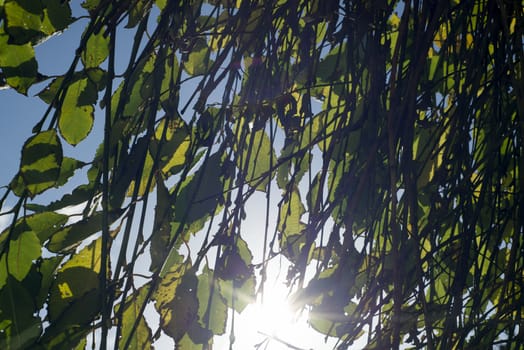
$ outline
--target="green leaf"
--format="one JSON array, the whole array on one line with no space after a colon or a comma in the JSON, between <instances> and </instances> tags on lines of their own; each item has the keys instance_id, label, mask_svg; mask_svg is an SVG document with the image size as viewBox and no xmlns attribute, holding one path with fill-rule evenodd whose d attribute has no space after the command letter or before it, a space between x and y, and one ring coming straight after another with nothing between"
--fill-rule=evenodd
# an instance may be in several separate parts
<instances>
[{"instance_id":1,"label":"green leaf","mask_svg":"<svg viewBox=\"0 0 524 350\"><path fill-rule=\"evenodd\" d=\"M61 31L67 28L73 21L71 9L69 2L67 2L60 0L43 0L44 7L44 18L42 24L42 30L45 34L50 35L57 32Z\"/></svg>"},{"instance_id":2,"label":"green leaf","mask_svg":"<svg viewBox=\"0 0 524 350\"><path fill-rule=\"evenodd\" d=\"M151 330L147 324L144 315L140 312L143 304L146 302L146 297L150 286L145 285L128 297L124 306L121 328L121 337L119 341L119 348L122 349L136 350L151 349L152 347L151 341L152 335ZM139 321L135 329L135 324L138 318ZM129 343L128 347L124 346Z\"/></svg>"},{"instance_id":3,"label":"green leaf","mask_svg":"<svg viewBox=\"0 0 524 350\"><path fill-rule=\"evenodd\" d=\"M68 87L61 109L58 122L60 133L69 144L76 145L88 136L94 124L94 109L93 105L96 101L97 97L97 91L96 86L86 78L84 78L74 82Z\"/></svg>"},{"instance_id":4,"label":"green leaf","mask_svg":"<svg viewBox=\"0 0 524 350\"><path fill-rule=\"evenodd\" d=\"M50 325L43 337L42 343L48 343L47 348L59 348L58 345L62 343L62 348L72 348L84 336L87 326L96 316L100 310L100 296L98 288L99 284L99 278L97 273L91 269L82 267L71 267L59 272L50 289L48 305L48 317Z\"/></svg>"},{"instance_id":5,"label":"green leaf","mask_svg":"<svg viewBox=\"0 0 524 350\"><path fill-rule=\"evenodd\" d=\"M243 311L247 305L254 303L256 299L256 293L255 289L256 285L256 279L253 273L240 285L236 285L235 281L227 281L222 279L218 279L219 290L221 295L227 303L228 307L232 308L239 313Z\"/></svg>"},{"instance_id":6,"label":"green leaf","mask_svg":"<svg viewBox=\"0 0 524 350\"><path fill-rule=\"evenodd\" d=\"M166 257L168 253L167 249L171 238L172 205L171 204L169 191L163 181L159 181L157 185L157 206L156 206L153 230L151 237L150 253L151 257L150 271L155 271L166 265ZM175 261L182 262L178 259L182 258L176 251L172 251L175 255Z\"/></svg>"},{"instance_id":7,"label":"green leaf","mask_svg":"<svg viewBox=\"0 0 524 350\"><path fill-rule=\"evenodd\" d=\"M87 41L86 47L81 56L82 62L85 68L91 68L98 67L101 63L105 61L108 56L109 52L109 36L105 34L105 30L101 30L96 34L92 34Z\"/></svg>"},{"instance_id":8,"label":"green leaf","mask_svg":"<svg viewBox=\"0 0 524 350\"><path fill-rule=\"evenodd\" d=\"M317 77L323 82L330 82L334 79L339 76L343 73L347 71L346 55L346 49L347 45L343 44L335 47L319 62L318 68L316 72Z\"/></svg>"},{"instance_id":9,"label":"green leaf","mask_svg":"<svg viewBox=\"0 0 524 350\"><path fill-rule=\"evenodd\" d=\"M41 36L44 13L41 1L23 0L7 0L5 3L4 8L6 20L6 32L10 35L12 43L17 44L24 44L33 41Z\"/></svg>"},{"instance_id":10,"label":"green leaf","mask_svg":"<svg viewBox=\"0 0 524 350\"><path fill-rule=\"evenodd\" d=\"M166 119L162 119L158 125L155 134L155 141L150 144L152 154L156 154L160 147L160 166L164 175L169 176L175 174L182 169L186 161L186 156L190 147L191 141L188 129L186 123L178 116L175 118L167 121L167 128L164 134L164 130L166 123Z\"/></svg>"},{"instance_id":11,"label":"green leaf","mask_svg":"<svg viewBox=\"0 0 524 350\"><path fill-rule=\"evenodd\" d=\"M200 324L211 331L215 335L225 334L227 317L227 307L226 300L220 295L219 290L218 283L215 283L213 271L205 267L203 273L198 276L198 284L197 295L199 303L199 312L198 312Z\"/></svg>"},{"instance_id":12,"label":"green leaf","mask_svg":"<svg viewBox=\"0 0 524 350\"><path fill-rule=\"evenodd\" d=\"M33 348L34 343L40 334L42 329L40 318L36 316L35 303L29 291L18 281L11 277L7 281L7 285L0 290L0 348L5 349L28 349Z\"/></svg>"},{"instance_id":13,"label":"green leaf","mask_svg":"<svg viewBox=\"0 0 524 350\"><path fill-rule=\"evenodd\" d=\"M142 175L140 179L139 184L138 195L143 196L152 191L155 185L155 177L152 177L150 183L150 178L153 172L154 160L149 152L146 152L142 155L146 157L145 158L142 164L138 163L133 165L143 166ZM127 194L130 197L134 191L137 181L133 180L130 185ZM135 162L140 160L140 158L133 158L133 155L136 155L138 153L132 153L130 158L130 162ZM147 141L144 137L142 140L142 146L147 146Z\"/></svg>"},{"instance_id":14,"label":"green leaf","mask_svg":"<svg viewBox=\"0 0 524 350\"><path fill-rule=\"evenodd\" d=\"M151 80L151 76L154 69L155 59L152 55L149 57L145 57L137 63L137 67L130 76L127 82L127 87L124 97L126 101L123 112L123 116L128 117L137 117L145 111L148 101L151 96L151 90L146 87L149 80ZM116 95L116 91L113 97L113 99ZM122 82L122 87L124 86ZM117 104L118 100L116 100Z\"/></svg>"},{"instance_id":15,"label":"green leaf","mask_svg":"<svg viewBox=\"0 0 524 350\"><path fill-rule=\"evenodd\" d=\"M58 92L63 81L63 77L61 76L52 80L45 88L40 91L37 95L41 100L48 104L51 104L56 97L56 95Z\"/></svg>"},{"instance_id":16,"label":"green leaf","mask_svg":"<svg viewBox=\"0 0 524 350\"><path fill-rule=\"evenodd\" d=\"M27 91L30 86L37 81L38 67L33 48L30 44L17 45L9 43L9 36L4 33L2 29L0 29L0 67L8 85L15 89L22 94L27 94Z\"/></svg>"},{"instance_id":17,"label":"green leaf","mask_svg":"<svg viewBox=\"0 0 524 350\"><path fill-rule=\"evenodd\" d=\"M257 190L264 191L270 179L269 174L271 159L272 158L275 163L276 156L268 136L264 129L256 131L252 138L250 134L248 136L248 141L252 144L242 145L241 152L241 157L238 157L238 166L246 170L246 182L247 180L252 187L259 182L262 175L266 174L265 180L259 183L256 187Z\"/></svg>"},{"instance_id":18,"label":"green leaf","mask_svg":"<svg viewBox=\"0 0 524 350\"><path fill-rule=\"evenodd\" d=\"M6 228L0 235L0 250L4 250L4 245L10 234L16 235L20 235L25 232L32 232L37 235L42 244L48 237L61 228L68 218L66 215L60 214L53 212L44 212L26 216L18 219L11 233L11 227Z\"/></svg>"},{"instance_id":19,"label":"green leaf","mask_svg":"<svg viewBox=\"0 0 524 350\"><path fill-rule=\"evenodd\" d=\"M202 344L196 344L191 338L188 334L185 334L175 345L175 350L203 350L204 348Z\"/></svg>"},{"instance_id":20,"label":"green leaf","mask_svg":"<svg viewBox=\"0 0 524 350\"><path fill-rule=\"evenodd\" d=\"M73 176L75 171L81 168L87 164L74 158L64 157L62 160L59 177L57 181L56 186L61 186L67 183L68 180Z\"/></svg>"},{"instance_id":21,"label":"green leaf","mask_svg":"<svg viewBox=\"0 0 524 350\"><path fill-rule=\"evenodd\" d=\"M177 288L181 281L182 276L191 268L190 262L183 262L179 259L175 259L177 260L165 271L161 274L162 279L155 291L152 298L155 302L155 306L159 313L170 313L170 310L168 310L167 306L173 299Z\"/></svg>"},{"instance_id":22,"label":"green leaf","mask_svg":"<svg viewBox=\"0 0 524 350\"><path fill-rule=\"evenodd\" d=\"M166 7L167 3L167 0L155 0L155 5L161 10L162 10Z\"/></svg>"},{"instance_id":23,"label":"green leaf","mask_svg":"<svg viewBox=\"0 0 524 350\"><path fill-rule=\"evenodd\" d=\"M19 281L22 281L29 272L33 263L41 254L41 248L40 241L34 232L24 232L17 237L17 238L10 241L8 256L7 260L8 264L9 273Z\"/></svg>"},{"instance_id":24,"label":"green leaf","mask_svg":"<svg viewBox=\"0 0 524 350\"><path fill-rule=\"evenodd\" d=\"M234 246L225 248L223 253L217 264L217 271L215 272L219 278L218 283L220 293L226 302L228 306L234 308L238 313L242 312L247 305L255 301L255 291L256 279L251 266L253 257L246 242L240 236L236 236Z\"/></svg>"},{"instance_id":25,"label":"green leaf","mask_svg":"<svg viewBox=\"0 0 524 350\"><path fill-rule=\"evenodd\" d=\"M69 261L60 268L61 272L73 267L83 267L92 270L97 274L100 272L101 262L101 247L102 241L101 237L100 237L81 250L81 251L73 255Z\"/></svg>"},{"instance_id":26,"label":"green leaf","mask_svg":"<svg viewBox=\"0 0 524 350\"><path fill-rule=\"evenodd\" d=\"M86 9L90 11L94 10L99 6L100 2L100 0L86 0L82 2L81 6Z\"/></svg>"},{"instance_id":27,"label":"green leaf","mask_svg":"<svg viewBox=\"0 0 524 350\"><path fill-rule=\"evenodd\" d=\"M238 286L251 277L253 273L250 267L253 256L246 243L240 236L234 236L235 244L232 246L226 246L217 264L217 275L224 280L233 280Z\"/></svg>"},{"instance_id":28,"label":"green leaf","mask_svg":"<svg viewBox=\"0 0 524 350\"><path fill-rule=\"evenodd\" d=\"M136 26L144 17L144 15L150 11L153 2L150 0L139 0L130 8L129 13L128 24L127 22L126 28L132 28Z\"/></svg>"},{"instance_id":29,"label":"green leaf","mask_svg":"<svg viewBox=\"0 0 524 350\"><path fill-rule=\"evenodd\" d=\"M0 256L0 289L4 287L6 285L9 273L8 274L7 267L7 254L3 254L1 255Z\"/></svg>"},{"instance_id":30,"label":"green leaf","mask_svg":"<svg viewBox=\"0 0 524 350\"><path fill-rule=\"evenodd\" d=\"M101 231L102 223L102 212L97 212L86 218L65 227L64 227L52 235L46 247L52 252L59 252L68 251L72 249L82 242L85 239L97 232ZM110 214L109 218L110 224L119 217L121 212L117 211Z\"/></svg>"},{"instance_id":31,"label":"green leaf","mask_svg":"<svg viewBox=\"0 0 524 350\"><path fill-rule=\"evenodd\" d=\"M94 183L85 184L81 185L76 188L69 194L65 194L61 199L54 201L47 205L47 210L59 210L64 208L70 206L78 205L83 203L90 199L93 194L95 185Z\"/></svg>"},{"instance_id":32,"label":"green leaf","mask_svg":"<svg viewBox=\"0 0 524 350\"><path fill-rule=\"evenodd\" d=\"M22 151L22 155L20 173L28 190L32 196L38 194L55 185L60 173L60 169L62 160L62 147L59 138L54 130L49 130L37 134L28 139L24 145Z\"/></svg>"},{"instance_id":33,"label":"green leaf","mask_svg":"<svg viewBox=\"0 0 524 350\"><path fill-rule=\"evenodd\" d=\"M184 68L188 74L192 76L205 74L207 71L211 63L210 56L210 49L205 39L197 38L193 44L187 58L184 62Z\"/></svg>"},{"instance_id":34,"label":"green leaf","mask_svg":"<svg viewBox=\"0 0 524 350\"><path fill-rule=\"evenodd\" d=\"M43 212L27 216L20 220L24 220L32 231L37 235L41 243L44 243L50 236L56 232L65 225L68 219L68 215L61 214L54 212Z\"/></svg>"},{"instance_id":35,"label":"green leaf","mask_svg":"<svg viewBox=\"0 0 524 350\"><path fill-rule=\"evenodd\" d=\"M305 225L301 220L302 215L305 213L305 209L301 199L300 193L296 185L288 194L283 203L280 210L280 214L279 218L278 229L283 235L284 240L286 236L303 233L301 232L305 229Z\"/></svg>"},{"instance_id":36,"label":"green leaf","mask_svg":"<svg viewBox=\"0 0 524 350\"><path fill-rule=\"evenodd\" d=\"M68 262L63 265L58 272L57 277L51 287L49 303L49 318L52 322L60 320L63 324L81 324L89 321L96 313L99 307L98 298L95 298L98 293L97 289L99 285L99 275L101 264L101 238L98 238L72 257ZM74 310L80 314L71 313Z\"/></svg>"},{"instance_id":37,"label":"green leaf","mask_svg":"<svg viewBox=\"0 0 524 350\"><path fill-rule=\"evenodd\" d=\"M186 334L198 317L198 308L197 289L198 279L190 270L187 273L183 275L176 288L176 291L172 300L168 305L169 311L166 313L164 312L161 319L161 326L163 330L177 342Z\"/></svg>"},{"instance_id":38,"label":"green leaf","mask_svg":"<svg viewBox=\"0 0 524 350\"><path fill-rule=\"evenodd\" d=\"M38 272L42 278L40 283L40 287L38 290L38 294L35 299L37 306L41 308L47 300L49 291L52 284L55 278L55 274L57 270L60 263L62 262L63 258L62 256L54 256L56 257L45 258L40 261L38 268Z\"/></svg>"},{"instance_id":39,"label":"green leaf","mask_svg":"<svg viewBox=\"0 0 524 350\"><path fill-rule=\"evenodd\" d=\"M176 204L174 208L174 218L176 222L183 223L189 226L189 232L196 232L202 228L206 220L209 219L223 199L224 184L222 177L222 169L221 154L215 153L208 158L206 163L192 176L188 176L182 185L179 194L176 198Z\"/></svg>"}]
</instances>

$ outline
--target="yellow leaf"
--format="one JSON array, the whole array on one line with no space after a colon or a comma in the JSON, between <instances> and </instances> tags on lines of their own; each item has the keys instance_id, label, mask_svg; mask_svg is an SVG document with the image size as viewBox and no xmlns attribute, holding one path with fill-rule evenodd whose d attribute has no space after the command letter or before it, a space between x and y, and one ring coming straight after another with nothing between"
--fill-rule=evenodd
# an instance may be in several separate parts
<instances>
[{"instance_id":1,"label":"yellow leaf","mask_svg":"<svg viewBox=\"0 0 524 350\"><path fill-rule=\"evenodd\" d=\"M390 16L389 21L390 25L394 28L396 28L398 27L400 23L400 19L398 15L395 13L394 13Z\"/></svg>"},{"instance_id":2,"label":"yellow leaf","mask_svg":"<svg viewBox=\"0 0 524 350\"><path fill-rule=\"evenodd\" d=\"M514 19L513 17L509 26L509 33L512 34L514 33L516 24L516 17L514 17Z\"/></svg>"},{"instance_id":3,"label":"yellow leaf","mask_svg":"<svg viewBox=\"0 0 524 350\"><path fill-rule=\"evenodd\" d=\"M61 298L64 299L73 297L73 293L70 288L68 284L68 283L65 282L63 283L58 284L58 286Z\"/></svg>"},{"instance_id":4,"label":"yellow leaf","mask_svg":"<svg viewBox=\"0 0 524 350\"><path fill-rule=\"evenodd\" d=\"M443 43L447 38L448 31L447 24L448 23L443 23L439 28L437 33L435 36L434 40L434 44L439 48L441 48Z\"/></svg>"},{"instance_id":5,"label":"yellow leaf","mask_svg":"<svg viewBox=\"0 0 524 350\"><path fill-rule=\"evenodd\" d=\"M466 38L466 45L467 49L471 49L473 47L473 43L474 39L471 33L467 33Z\"/></svg>"}]
</instances>

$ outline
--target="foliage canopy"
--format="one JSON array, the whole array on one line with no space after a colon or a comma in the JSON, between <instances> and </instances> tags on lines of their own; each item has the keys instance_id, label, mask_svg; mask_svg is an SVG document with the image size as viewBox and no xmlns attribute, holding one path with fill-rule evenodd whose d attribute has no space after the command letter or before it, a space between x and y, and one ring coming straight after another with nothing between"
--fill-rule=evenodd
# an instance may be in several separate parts
<instances>
[{"instance_id":1,"label":"foliage canopy","mask_svg":"<svg viewBox=\"0 0 524 350\"><path fill-rule=\"evenodd\" d=\"M368 348L397 348L401 343L419 348L484 348L499 343L515 348L524 342L522 317L523 283L524 154L523 13L520 1L339 1L177 0L84 1L88 19L73 62L61 76L49 77L39 71L33 47L75 22L68 0L0 0L0 84L24 94L38 82L46 85L37 96L50 106L23 146L19 171L1 195L2 213L13 221L0 235L0 346L5 349L83 349L89 338L98 348L151 349L161 333L174 339L177 349L208 349L214 335L225 334L229 308L241 312L263 282L268 261L282 255L291 263L287 276L296 309L308 308L312 328L339 339L338 348L343 350L364 335ZM66 154L66 145L79 145L92 131L98 106L105 123L100 148L88 159ZM256 197L264 217L263 244L252 245L245 223L247 203ZM123 32L135 35L128 53L119 53ZM143 314L149 304L161 317L158 325L150 324ZM73 185L73 191L48 201L49 190ZM116 70L116 55L129 62L121 72ZM81 207L79 214L67 214L71 206ZM115 332L115 344L109 344L108 332ZM88 338L97 329L101 336Z\"/></svg>"}]
</instances>

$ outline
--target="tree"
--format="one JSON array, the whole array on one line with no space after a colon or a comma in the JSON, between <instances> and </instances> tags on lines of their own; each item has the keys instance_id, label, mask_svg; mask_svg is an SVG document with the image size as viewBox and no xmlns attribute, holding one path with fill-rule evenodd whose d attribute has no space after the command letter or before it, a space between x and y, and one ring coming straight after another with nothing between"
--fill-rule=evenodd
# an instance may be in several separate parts
<instances>
[{"instance_id":1,"label":"tree","mask_svg":"<svg viewBox=\"0 0 524 350\"><path fill-rule=\"evenodd\" d=\"M161 333L173 338L179 349L208 349L214 335L225 333L229 308L241 312L265 279L268 260L282 255L291 263L287 276L297 311L307 307L312 328L339 339L338 349L345 349L361 336L367 337L368 348L398 348L401 344L422 348L484 348L498 344L516 349L524 340L522 331L524 136L523 48L524 14L520 1L477 0L473 1L245 1L87 0L82 4L90 17L71 65L61 76L49 77L39 71L32 47L74 22L68 0L0 0L0 84L26 95L30 87L45 81L46 87L37 95L50 106L22 148L20 169L1 196L2 215L10 215L12 223L0 236L0 344L7 349L83 349L91 332L99 331L100 336L89 338L97 348L149 349ZM92 130L96 105L103 109L104 128L100 147L87 162L64 152L63 144L79 145ZM246 204L255 197L264 198L265 224L263 244L250 246L244 224ZM135 34L124 71L116 71L115 62L123 27ZM143 314L147 305L154 305L161 324L150 324ZM73 191L50 201L48 193L74 183ZM72 206L82 207L80 215L64 214ZM109 342L110 331L117 337L114 345ZM255 262L254 252L264 258Z\"/></svg>"}]
</instances>

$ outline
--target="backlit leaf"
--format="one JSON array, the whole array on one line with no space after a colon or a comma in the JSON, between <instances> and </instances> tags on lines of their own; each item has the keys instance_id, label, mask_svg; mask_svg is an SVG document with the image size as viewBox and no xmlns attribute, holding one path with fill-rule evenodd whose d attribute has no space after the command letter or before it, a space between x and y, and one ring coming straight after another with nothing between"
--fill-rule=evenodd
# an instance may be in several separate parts
<instances>
[{"instance_id":1,"label":"backlit leaf","mask_svg":"<svg viewBox=\"0 0 524 350\"><path fill-rule=\"evenodd\" d=\"M17 45L8 43L10 37L0 29L0 67L8 85L12 87L21 93L26 94L28 89L37 79L37 71L38 67L33 48L30 44L25 44Z\"/></svg>"},{"instance_id":2,"label":"backlit leaf","mask_svg":"<svg viewBox=\"0 0 524 350\"><path fill-rule=\"evenodd\" d=\"M69 326L79 326L86 325L98 313L100 306L100 298L97 290L99 283L98 274L91 269L76 266L62 270L58 273L56 279L51 285L48 306L48 316L53 325L52 331L60 331L65 329Z\"/></svg>"},{"instance_id":3,"label":"backlit leaf","mask_svg":"<svg viewBox=\"0 0 524 350\"><path fill-rule=\"evenodd\" d=\"M48 249L53 252L67 251L70 250L87 238L93 234L102 230L102 212L97 212L91 216L64 227L52 235L47 245ZM120 212L116 212L109 215L110 224L119 217Z\"/></svg>"},{"instance_id":4,"label":"backlit leaf","mask_svg":"<svg viewBox=\"0 0 524 350\"><path fill-rule=\"evenodd\" d=\"M70 260L60 268L60 271L64 271L69 268L76 267L82 267L90 269L97 273L101 272L100 271L101 263L101 238L98 238L80 251L72 256Z\"/></svg>"},{"instance_id":5,"label":"backlit leaf","mask_svg":"<svg viewBox=\"0 0 524 350\"><path fill-rule=\"evenodd\" d=\"M37 134L31 137L24 145L22 152L21 168L20 169L21 175L28 190L33 196L40 193L53 186L54 186L59 177L62 158L62 148L59 138L54 130L49 130Z\"/></svg>"},{"instance_id":6,"label":"backlit leaf","mask_svg":"<svg viewBox=\"0 0 524 350\"><path fill-rule=\"evenodd\" d=\"M42 21L44 14L42 2L38 1L24 0L7 0L5 3L4 8L6 19L6 30L13 39L13 43L18 44L24 44L41 36L42 26Z\"/></svg>"},{"instance_id":7,"label":"backlit leaf","mask_svg":"<svg viewBox=\"0 0 524 350\"><path fill-rule=\"evenodd\" d=\"M199 302L199 310L198 314L201 325L210 330L216 335L220 335L225 333L227 317L227 306L226 302L219 292L219 287L214 278L213 271L205 268L202 274L198 276L198 285L197 294Z\"/></svg>"},{"instance_id":8,"label":"backlit leaf","mask_svg":"<svg viewBox=\"0 0 524 350\"><path fill-rule=\"evenodd\" d=\"M300 234L304 230L305 226L301 219L303 214L305 213L305 208L302 202L299 191L297 187L295 187L292 192L291 191L281 207L279 221L278 229L282 234L284 240L286 236L296 234Z\"/></svg>"},{"instance_id":9,"label":"backlit leaf","mask_svg":"<svg viewBox=\"0 0 524 350\"><path fill-rule=\"evenodd\" d=\"M34 232L29 231L21 234L15 239L11 239L9 247L8 260L9 273L19 281L22 281L29 272L31 268L33 261L40 257L41 253L41 249L40 242L37 236Z\"/></svg>"},{"instance_id":10,"label":"backlit leaf","mask_svg":"<svg viewBox=\"0 0 524 350\"><path fill-rule=\"evenodd\" d=\"M219 278L218 282L220 293L224 299L227 303L228 307L232 308L239 313L240 313L250 304L254 303L256 299L256 279L254 274L252 274L240 285L236 285L234 281L228 281L220 279Z\"/></svg>"},{"instance_id":11,"label":"backlit leaf","mask_svg":"<svg viewBox=\"0 0 524 350\"><path fill-rule=\"evenodd\" d=\"M75 171L86 165L86 163L73 158L68 157L64 157L62 160L59 177L57 181L56 186L62 186L73 176Z\"/></svg>"},{"instance_id":12,"label":"backlit leaf","mask_svg":"<svg viewBox=\"0 0 524 350\"><path fill-rule=\"evenodd\" d=\"M179 117L172 120L167 121L168 125L164 134L166 119L163 119L159 124L156 130L155 137L158 141L158 146L156 143L152 143L152 153L155 154L157 148L161 146L160 153L160 160L163 173L169 176L179 171L185 163L186 159L186 155L190 147L190 137L185 122Z\"/></svg>"},{"instance_id":13,"label":"backlit leaf","mask_svg":"<svg viewBox=\"0 0 524 350\"><path fill-rule=\"evenodd\" d=\"M183 275L177 287L174 295L172 301L168 304L169 310L161 320L162 329L177 342L183 337L197 320L198 318L198 309L197 288L198 281L196 276L190 272Z\"/></svg>"},{"instance_id":14,"label":"backlit leaf","mask_svg":"<svg viewBox=\"0 0 524 350\"><path fill-rule=\"evenodd\" d=\"M7 269L7 254L4 254L0 255L0 289L4 287L4 286L7 282L8 276L9 275Z\"/></svg>"},{"instance_id":15,"label":"backlit leaf","mask_svg":"<svg viewBox=\"0 0 524 350\"><path fill-rule=\"evenodd\" d=\"M256 131L252 138L250 133L247 137L247 141L252 142L251 144L242 145L242 157L237 158L240 162L239 166L243 166L246 171L246 179L252 187L256 185L257 190L265 191L266 186L269 181L269 174L271 158L272 158L274 163L276 157L268 136L264 129L260 130ZM263 174L267 177L264 181L260 181Z\"/></svg>"},{"instance_id":16,"label":"backlit leaf","mask_svg":"<svg viewBox=\"0 0 524 350\"><path fill-rule=\"evenodd\" d=\"M49 316L51 320L60 320L65 323L76 322L80 323L86 322L97 312L98 306L98 302L96 297L99 284L99 275L101 264L101 237L90 244L77 253L59 269L57 276L51 287L49 305ZM83 310L83 314L78 314L70 313L74 310Z\"/></svg>"},{"instance_id":17,"label":"backlit leaf","mask_svg":"<svg viewBox=\"0 0 524 350\"><path fill-rule=\"evenodd\" d=\"M173 299L177 288L181 281L182 276L184 275L191 266L188 262L183 262L179 260L172 264L167 271L163 273L162 279L160 283L157 287L153 295L153 300L155 300L155 306L160 313L162 308L166 309L166 305L170 303ZM166 314L171 312L169 310L165 310Z\"/></svg>"},{"instance_id":18,"label":"backlit leaf","mask_svg":"<svg viewBox=\"0 0 524 350\"><path fill-rule=\"evenodd\" d=\"M92 34L87 41L86 47L81 56L82 62L85 68L91 68L98 67L101 63L105 61L109 53L109 36L105 34L105 30L102 30L96 34Z\"/></svg>"},{"instance_id":19,"label":"backlit leaf","mask_svg":"<svg viewBox=\"0 0 524 350\"><path fill-rule=\"evenodd\" d=\"M187 57L187 58L184 62L184 68L189 75L201 75L205 73L210 65L210 49L204 39L200 38L195 40Z\"/></svg>"},{"instance_id":20,"label":"backlit leaf","mask_svg":"<svg viewBox=\"0 0 524 350\"><path fill-rule=\"evenodd\" d=\"M93 126L94 120L94 108L92 104L96 102L97 94L96 87L87 78L83 78L74 82L68 87L61 109L58 123L61 134L68 143L72 145L76 145L88 136Z\"/></svg>"},{"instance_id":21,"label":"backlit leaf","mask_svg":"<svg viewBox=\"0 0 524 350\"><path fill-rule=\"evenodd\" d=\"M144 316L140 311L148 292L148 285L142 287L132 295L128 297L124 306L121 329L121 337L119 341L119 349L141 350L150 349L152 348L151 341L152 334ZM137 326L135 327L136 320L139 320Z\"/></svg>"}]
</instances>

